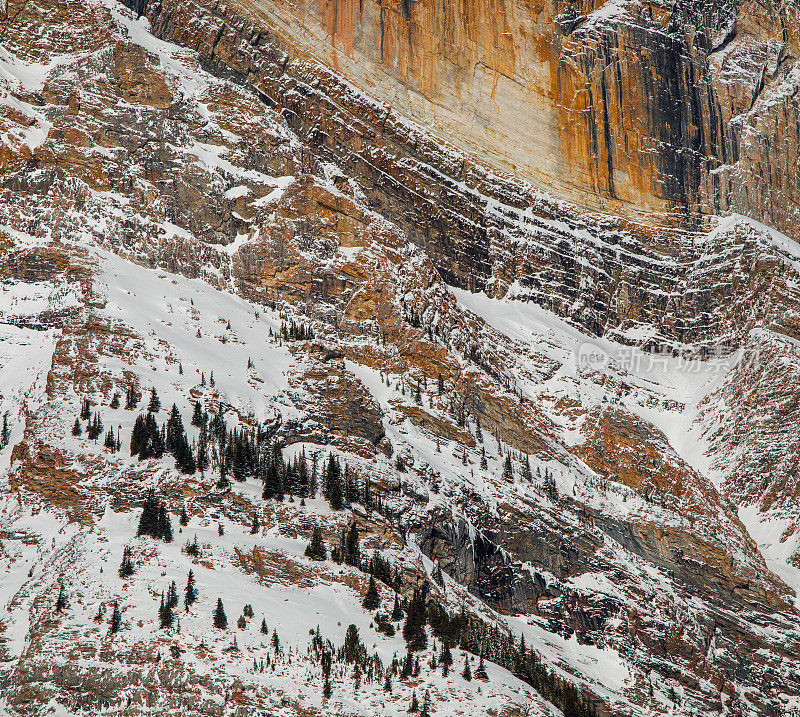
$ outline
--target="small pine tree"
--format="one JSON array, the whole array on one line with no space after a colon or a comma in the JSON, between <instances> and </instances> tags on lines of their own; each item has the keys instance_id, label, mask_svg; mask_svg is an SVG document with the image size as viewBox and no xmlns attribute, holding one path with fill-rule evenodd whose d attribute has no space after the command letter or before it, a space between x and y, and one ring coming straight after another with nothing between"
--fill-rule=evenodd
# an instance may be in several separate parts
<instances>
[{"instance_id":1,"label":"small pine tree","mask_svg":"<svg viewBox=\"0 0 800 717\"><path fill-rule=\"evenodd\" d=\"M61 613L66 607L67 603L67 599L63 584L64 583L59 583L59 591L56 602L55 608L56 612Z\"/></svg>"},{"instance_id":2,"label":"small pine tree","mask_svg":"<svg viewBox=\"0 0 800 717\"><path fill-rule=\"evenodd\" d=\"M266 621L262 617L262 624L261 622L260 632L266 636L269 632L268 627Z\"/></svg>"},{"instance_id":3,"label":"small pine tree","mask_svg":"<svg viewBox=\"0 0 800 717\"><path fill-rule=\"evenodd\" d=\"M135 568L131 556L130 546L124 546L122 561L118 570L119 576L124 579L129 577L134 574Z\"/></svg>"},{"instance_id":4,"label":"small pine tree","mask_svg":"<svg viewBox=\"0 0 800 717\"><path fill-rule=\"evenodd\" d=\"M197 590L193 570L190 569L188 573L186 586L184 592L184 598L186 610L188 611L190 606L197 600Z\"/></svg>"},{"instance_id":5,"label":"small pine tree","mask_svg":"<svg viewBox=\"0 0 800 717\"><path fill-rule=\"evenodd\" d=\"M239 629L243 629L246 628L247 622L246 624L246 619L243 615L239 616L239 617L237 621L237 625Z\"/></svg>"},{"instance_id":6,"label":"small pine tree","mask_svg":"<svg viewBox=\"0 0 800 717\"><path fill-rule=\"evenodd\" d=\"M380 598L375 581L374 576L370 576L368 588L363 600L362 605L366 610L372 611L378 609L380 606Z\"/></svg>"},{"instance_id":7,"label":"small pine tree","mask_svg":"<svg viewBox=\"0 0 800 717\"><path fill-rule=\"evenodd\" d=\"M411 703L408 709L408 713L415 713L419 711L419 706L417 698L415 691L412 691L412 696Z\"/></svg>"},{"instance_id":8,"label":"small pine tree","mask_svg":"<svg viewBox=\"0 0 800 717\"><path fill-rule=\"evenodd\" d=\"M82 433L82 427L79 418L76 418L72 428L72 436L80 436Z\"/></svg>"},{"instance_id":9,"label":"small pine tree","mask_svg":"<svg viewBox=\"0 0 800 717\"><path fill-rule=\"evenodd\" d=\"M179 519L179 524L184 527L188 526L189 520L188 515L187 515L185 507L182 507L181 512Z\"/></svg>"},{"instance_id":10,"label":"small pine tree","mask_svg":"<svg viewBox=\"0 0 800 717\"><path fill-rule=\"evenodd\" d=\"M154 386L151 390L150 400L148 404L148 413L156 413L160 410L161 406L160 399Z\"/></svg>"},{"instance_id":11,"label":"small pine tree","mask_svg":"<svg viewBox=\"0 0 800 717\"><path fill-rule=\"evenodd\" d=\"M176 584L173 579L167 592L167 603L169 607L174 608L178 606L179 602Z\"/></svg>"},{"instance_id":12,"label":"small pine tree","mask_svg":"<svg viewBox=\"0 0 800 717\"><path fill-rule=\"evenodd\" d=\"M135 390L133 386L131 386L126 389L126 397L125 410L133 410L137 405L139 400Z\"/></svg>"},{"instance_id":13,"label":"small pine tree","mask_svg":"<svg viewBox=\"0 0 800 717\"><path fill-rule=\"evenodd\" d=\"M526 456L522 466L521 477L527 482L532 482L533 478L530 464L530 460L528 456Z\"/></svg>"},{"instance_id":14,"label":"small pine tree","mask_svg":"<svg viewBox=\"0 0 800 717\"><path fill-rule=\"evenodd\" d=\"M260 530L260 524L259 519L257 514L254 514L251 526L250 533L253 534L258 534Z\"/></svg>"},{"instance_id":15,"label":"small pine tree","mask_svg":"<svg viewBox=\"0 0 800 717\"><path fill-rule=\"evenodd\" d=\"M213 624L216 629L227 629L228 623L227 618L221 598L218 598L218 602L213 614Z\"/></svg>"},{"instance_id":16,"label":"small pine tree","mask_svg":"<svg viewBox=\"0 0 800 717\"><path fill-rule=\"evenodd\" d=\"M162 592L161 601L159 609L159 620L161 629L165 629L171 627L174 621L174 614L172 608Z\"/></svg>"},{"instance_id":17,"label":"small pine tree","mask_svg":"<svg viewBox=\"0 0 800 717\"><path fill-rule=\"evenodd\" d=\"M112 634L118 632L121 626L121 614L118 603L116 600L114 603L110 625L109 630Z\"/></svg>"},{"instance_id":18,"label":"small pine tree","mask_svg":"<svg viewBox=\"0 0 800 717\"><path fill-rule=\"evenodd\" d=\"M514 482L514 475L513 468L510 455L508 453L505 459L503 471L502 476L505 481L510 482Z\"/></svg>"},{"instance_id":19,"label":"small pine tree","mask_svg":"<svg viewBox=\"0 0 800 717\"><path fill-rule=\"evenodd\" d=\"M112 409L118 409L120 405L120 393L117 391L115 391L110 402L109 407Z\"/></svg>"},{"instance_id":20,"label":"small pine tree","mask_svg":"<svg viewBox=\"0 0 800 717\"><path fill-rule=\"evenodd\" d=\"M8 411L3 416L2 429L0 429L0 449L5 448L8 444L10 440L11 435L11 431L8 420ZM80 424L76 418L76 423ZM75 435L74 432L74 427L73 430L73 435Z\"/></svg>"},{"instance_id":21,"label":"small pine tree","mask_svg":"<svg viewBox=\"0 0 800 717\"><path fill-rule=\"evenodd\" d=\"M471 681L472 677L471 671L469 663L469 658L467 653L465 653L465 664L464 668L462 672L462 677L467 681Z\"/></svg>"},{"instance_id":22,"label":"small pine tree","mask_svg":"<svg viewBox=\"0 0 800 717\"><path fill-rule=\"evenodd\" d=\"M391 615L391 620L396 622L402 620L404 614L399 600L399 595L395 592L395 598L393 608Z\"/></svg>"},{"instance_id":23,"label":"small pine tree","mask_svg":"<svg viewBox=\"0 0 800 717\"><path fill-rule=\"evenodd\" d=\"M420 713L420 717L429 717L431 708L431 699L429 690L426 689L423 700L422 707Z\"/></svg>"},{"instance_id":24,"label":"small pine tree","mask_svg":"<svg viewBox=\"0 0 800 717\"><path fill-rule=\"evenodd\" d=\"M204 424L203 416L203 412L201 404L199 400L195 402L193 414L191 421L191 425L198 427Z\"/></svg>"},{"instance_id":25,"label":"small pine tree","mask_svg":"<svg viewBox=\"0 0 800 717\"><path fill-rule=\"evenodd\" d=\"M313 560L327 560L327 551L323 540L321 528L315 526L312 531L312 537L310 542L305 551L306 556Z\"/></svg>"},{"instance_id":26,"label":"small pine tree","mask_svg":"<svg viewBox=\"0 0 800 717\"><path fill-rule=\"evenodd\" d=\"M483 654L481 652L479 660L479 665L475 672L475 679L484 681L488 681L488 675L485 669Z\"/></svg>"}]
</instances>

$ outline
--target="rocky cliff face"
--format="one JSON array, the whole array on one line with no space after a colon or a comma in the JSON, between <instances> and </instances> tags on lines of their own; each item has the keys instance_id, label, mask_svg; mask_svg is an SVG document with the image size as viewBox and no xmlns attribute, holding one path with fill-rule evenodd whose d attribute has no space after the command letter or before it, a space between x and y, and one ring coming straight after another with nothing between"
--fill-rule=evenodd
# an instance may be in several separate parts
<instances>
[{"instance_id":1,"label":"rocky cliff face","mask_svg":"<svg viewBox=\"0 0 800 717\"><path fill-rule=\"evenodd\" d=\"M427 127L442 140L493 168L531 181L583 207L648 217L648 223L692 223L704 211L728 208L769 219L770 224L791 233L797 209L797 187L792 178L792 148L797 146L796 104L792 94L798 49L797 10L789 3L629 3L619 0L602 3L461 3L409 2L229 3L222 7L174 7L168 2L137 2L135 11L161 18L156 27L185 34L187 25L168 19L182 13L205 14L220 35L207 34L198 48L226 62L245 62L249 72L256 49L278 38L291 59L319 59L382 105L387 115L372 119L358 108L359 97L346 93L339 97L344 111L352 110L361 123L376 124L378 136L404 134L391 120L403 116ZM230 42L244 30L249 48L233 52ZM364 161L370 158L359 146L342 143ZM451 176L455 167L434 167ZM272 97L282 104L282 92Z\"/></svg>"}]
</instances>

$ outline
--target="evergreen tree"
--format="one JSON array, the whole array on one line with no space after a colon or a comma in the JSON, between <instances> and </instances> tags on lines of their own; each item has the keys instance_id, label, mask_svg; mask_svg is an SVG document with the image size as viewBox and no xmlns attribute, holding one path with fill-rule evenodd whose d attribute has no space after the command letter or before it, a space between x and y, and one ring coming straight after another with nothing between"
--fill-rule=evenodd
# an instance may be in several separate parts
<instances>
[{"instance_id":1,"label":"evergreen tree","mask_svg":"<svg viewBox=\"0 0 800 717\"><path fill-rule=\"evenodd\" d=\"M475 679L484 681L488 681L488 675L485 669L483 654L481 652L479 659L479 665L475 672Z\"/></svg>"},{"instance_id":2,"label":"evergreen tree","mask_svg":"<svg viewBox=\"0 0 800 717\"><path fill-rule=\"evenodd\" d=\"M340 475L336 474L330 481L329 496L329 501L331 509L336 511L341 510L344 506L344 499L342 481Z\"/></svg>"},{"instance_id":3,"label":"evergreen tree","mask_svg":"<svg viewBox=\"0 0 800 717\"><path fill-rule=\"evenodd\" d=\"M115 391L110 402L109 407L112 409L118 409L120 404L120 395L118 391Z\"/></svg>"},{"instance_id":4,"label":"evergreen tree","mask_svg":"<svg viewBox=\"0 0 800 717\"><path fill-rule=\"evenodd\" d=\"M115 601L113 607L112 615L109 630L112 634L118 632L121 626L121 614L118 603L119 602Z\"/></svg>"},{"instance_id":5,"label":"evergreen tree","mask_svg":"<svg viewBox=\"0 0 800 717\"><path fill-rule=\"evenodd\" d=\"M209 466L208 445L208 435L205 422L205 420L201 426L197 444L196 468L197 468L203 476Z\"/></svg>"},{"instance_id":6,"label":"evergreen tree","mask_svg":"<svg viewBox=\"0 0 800 717\"><path fill-rule=\"evenodd\" d=\"M159 507L157 524L156 525L156 533L155 537L159 538L168 543L173 541L173 532L171 523L171 519L165 505L162 503Z\"/></svg>"},{"instance_id":7,"label":"evergreen tree","mask_svg":"<svg viewBox=\"0 0 800 717\"><path fill-rule=\"evenodd\" d=\"M179 524L184 527L188 526L189 519L184 505L181 509L181 513L179 519Z\"/></svg>"},{"instance_id":8,"label":"evergreen tree","mask_svg":"<svg viewBox=\"0 0 800 717\"><path fill-rule=\"evenodd\" d=\"M426 689L423 700L422 707L420 713L420 717L430 717L431 703L430 691Z\"/></svg>"},{"instance_id":9,"label":"evergreen tree","mask_svg":"<svg viewBox=\"0 0 800 717\"><path fill-rule=\"evenodd\" d=\"M254 535L260 533L260 524L259 519L257 514L254 514L251 526L250 533Z\"/></svg>"},{"instance_id":10,"label":"evergreen tree","mask_svg":"<svg viewBox=\"0 0 800 717\"><path fill-rule=\"evenodd\" d=\"M161 629L165 629L171 627L174 621L174 615L173 610L169 603L165 598L162 591L161 601L159 609L159 620Z\"/></svg>"},{"instance_id":11,"label":"evergreen tree","mask_svg":"<svg viewBox=\"0 0 800 717\"><path fill-rule=\"evenodd\" d=\"M361 655L363 648L361 643L358 629L356 625L350 624L346 632L345 641L342 650L342 658L345 663L351 664L356 662Z\"/></svg>"},{"instance_id":12,"label":"evergreen tree","mask_svg":"<svg viewBox=\"0 0 800 717\"><path fill-rule=\"evenodd\" d=\"M315 526L312 531L312 535L311 540L305 551L305 555L313 560L327 560L327 551L323 540L322 531L320 527Z\"/></svg>"},{"instance_id":13,"label":"evergreen tree","mask_svg":"<svg viewBox=\"0 0 800 717\"><path fill-rule=\"evenodd\" d=\"M446 641L442 641L442 648L439 661L440 661L443 667L443 676L447 676L450 667L453 663L452 653L449 646Z\"/></svg>"},{"instance_id":14,"label":"evergreen tree","mask_svg":"<svg viewBox=\"0 0 800 717\"><path fill-rule=\"evenodd\" d=\"M135 420L131 435L130 450L130 456L139 455L147 439L147 434L144 417L140 414Z\"/></svg>"},{"instance_id":15,"label":"evergreen tree","mask_svg":"<svg viewBox=\"0 0 800 717\"><path fill-rule=\"evenodd\" d=\"M171 608L175 608L179 605L179 600L175 581L173 580L170 585L167 592L167 603Z\"/></svg>"},{"instance_id":16,"label":"evergreen tree","mask_svg":"<svg viewBox=\"0 0 800 717\"><path fill-rule=\"evenodd\" d=\"M87 437L91 440L96 440L101 434L103 429L103 425L98 411L95 411L92 420L87 425Z\"/></svg>"},{"instance_id":17,"label":"evergreen tree","mask_svg":"<svg viewBox=\"0 0 800 717\"><path fill-rule=\"evenodd\" d=\"M148 406L148 413L156 413L160 410L161 406L160 399L154 386L151 390L150 400Z\"/></svg>"},{"instance_id":18,"label":"evergreen tree","mask_svg":"<svg viewBox=\"0 0 800 717\"><path fill-rule=\"evenodd\" d=\"M403 636L410 651L420 651L425 649L427 645L427 635L425 630L426 618L426 606L421 591L415 589L412 599L409 604L403 629Z\"/></svg>"},{"instance_id":19,"label":"evergreen tree","mask_svg":"<svg viewBox=\"0 0 800 717\"><path fill-rule=\"evenodd\" d=\"M532 482L533 478L530 464L530 460L527 455L522 465L521 477L527 482Z\"/></svg>"},{"instance_id":20,"label":"evergreen tree","mask_svg":"<svg viewBox=\"0 0 800 717\"><path fill-rule=\"evenodd\" d=\"M462 677L467 681L471 681L472 677L469 662L469 658L467 653L465 653L465 664L464 668L462 672Z\"/></svg>"},{"instance_id":21,"label":"evergreen tree","mask_svg":"<svg viewBox=\"0 0 800 717\"><path fill-rule=\"evenodd\" d=\"M433 577L435 582L439 585L443 587L445 584L443 572L440 564L438 562L436 568L434 571Z\"/></svg>"},{"instance_id":22,"label":"evergreen tree","mask_svg":"<svg viewBox=\"0 0 800 717\"><path fill-rule=\"evenodd\" d=\"M265 619L262 618L262 623L260 629L261 633L266 635L269 631Z\"/></svg>"},{"instance_id":23,"label":"evergreen tree","mask_svg":"<svg viewBox=\"0 0 800 717\"><path fill-rule=\"evenodd\" d=\"M173 534L171 520L164 504L156 497L153 489L150 489L146 495L140 520L137 532L138 536L146 535L169 542L173 540Z\"/></svg>"},{"instance_id":24,"label":"evergreen tree","mask_svg":"<svg viewBox=\"0 0 800 717\"><path fill-rule=\"evenodd\" d=\"M124 579L129 577L134 574L135 568L131 556L131 551L129 545L124 547L122 561L118 570L119 576Z\"/></svg>"},{"instance_id":25,"label":"evergreen tree","mask_svg":"<svg viewBox=\"0 0 800 717\"><path fill-rule=\"evenodd\" d=\"M173 403L166 425L165 444L166 450L175 455L181 439L185 432L182 421L182 417L175 403Z\"/></svg>"},{"instance_id":26,"label":"evergreen tree","mask_svg":"<svg viewBox=\"0 0 800 717\"><path fill-rule=\"evenodd\" d=\"M240 629L245 629L246 627L246 618L242 615L238 617L237 623L237 627Z\"/></svg>"},{"instance_id":27,"label":"evergreen tree","mask_svg":"<svg viewBox=\"0 0 800 717\"><path fill-rule=\"evenodd\" d=\"M165 435L159 428L153 414L149 412L146 417L139 417L134 425L131 440L131 455L138 454L140 460L144 460L150 458L158 458L162 457L164 450Z\"/></svg>"},{"instance_id":28,"label":"evergreen tree","mask_svg":"<svg viewBox=\"0 0 800 717\"><path fill-rule=\"evenodd\" d=\"M283 500L283 488L280 473L280 468L275 461L271 461L267 467L264 479L264 484L262 496L265 500L272 499Z\"/></svg>"},{"instance_id":29,"label":"evergreen tree","mask_svg":"<svg viewBox=\"0 0 800 717\"><path fill-rule=\"evenodd\" d=\"M197 400L194 405L194 409L193 414L191 421L191 425L198 427L198 428L204 424L204 419L203 412L201 404L199 400Z\"/></svg>"},{"instance_id":30,"label":"evergreen tree","mask_svg":"<svg viewBox=\"0 0 800 717\"><path fill-rule=\"evenodd\" d=\"M218 598L218 602L213 614L213 624L216 629L227 629L228 623L221 598Z\"/></svg>"},{"instance_id":31,"label":"evergreen tree","mask_svg":"<svg viewBox=\"0 0 800 717\"><path fill-rule=\"evenodd\" d=\"M357 567L360 563L360 559L359 538L357 526L354 521L351 525L346 537L344 562L349 565Z\"/></svg>"},{"instance_id":32,"label":"evergreen tree","mask_svg":"<svg viewBox=\"0 0 800 717\"><path fill-rule=\"evenodd\" d=\"M59 591L56 602L55 608L56 612L61 613L66 607L67 603L67 599L63 584L64 583L59 583Z\"/></svg>"},{"instance_id":33,"label":"evergreen tree","mask_svg":"<svg viewBox=\"0 0 800 717\"><path fill-rule=\"evenodd\" d=\"M88 421L90 417L91 413L91 405L88 399L84 398L82 401L80 415L81 420Z\"/></svg>"},{"instance_id":34,"label":"evergreen tree","mask_svg":"<svg viewBox=\"0 0 800 717\"><path fill-rule=\"evenodd\" d=\"M370 576L368 588L363 600L362 605L366 610L372 611L378 609L380 606L380 598L375 581L374 576Z\"/></svg>"},{"instance_id":35,"label":"evergreen tree","mask_svg":"<svg viewBox=\"0 0 800 717\"><path fill-rule=\"evenodd\" d=\"M391 620L397 622L402 620L404 614L399 600L399 595L395 592L395 598L393 608L391 615Z\"/></svg>"},{"instance_id":36,"label":"evergreen tree","mask_svg":"<svg viewBox=\"0 0 800 717\"><path fill-rule=\"evenodd\" d=\"M126 397L125 410L134 410L138 403L138 397L132 385L126 389Z\"/></svg>"},{"instance_id":37,"label":"evergreen tree","mask_svg":"<svg viewBox=\"0 0 800 717\"><path fill-rule=\"evenodd\" d=\"M187 578L187 583L184 592L184 597L186 610L188 611L190 606L197 600L197 590L193 570L190 569Z\"/></svg>"},{"instance_id":38,"label":"evergreen tree","mask_svg":"<svg viewBox=\"0 0 800 717\"><path fill-rule=\"evenodd\" d=\"M560 496L552 473L549 469L545 469L545 474L543 482L543 487L545 494L549 497L551 501L556 502Z\"/></svg>"},{"instance_id":39,"label":"evergreen tree","mask_svg":"<svg viewBox=\"0 0 800 717\"><path fill-rule=\"evenodd\" d=\"M419 706L417 698L415 691L412 691L412 696L411 703L408 709L408 713L415 713L419 711Z\"/></svg>"},{"instance_id":40,"label":"evergreen tree","mask_svg":"<svg viewBox=\"0 0 800 717\"><path fill-rule=\"evenodd\" d=\"M72 429L72 436L80 436L82 433L82 427L79 418L76 418ZM4 416L4 424L5 426L6 420Z\"/></svg>"},{"instance_id":41,"label":"evergreen tree","mask_svg":"<svg viewBox=\"0 0 800 717\"><path fill-rule=\"evenodd\" d=\"M505 459L503 471L502 476L505 481L510 482L514 482L514 474L510 454L507 454Z\"/></svg>"}]
</instances>

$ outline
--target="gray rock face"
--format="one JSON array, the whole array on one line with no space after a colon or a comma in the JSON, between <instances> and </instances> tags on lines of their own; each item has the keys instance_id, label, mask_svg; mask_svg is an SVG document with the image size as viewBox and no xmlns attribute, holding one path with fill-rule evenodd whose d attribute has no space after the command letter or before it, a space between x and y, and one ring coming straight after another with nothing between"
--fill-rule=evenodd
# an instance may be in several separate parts
<instances>
[{"instance_id":1,"label":"gray rock face","mask_svg":"<svg viewBox=\"0 0 800 717\"><path fill-rule=\"evenodd\" d=\"M601 221L541 196L510 175L502 173L402 121L402 116L347 88L340 76L300 58L288 38L272 30L269 20L236 7L166 2L131 2L130 7L149 18L154 34L194 48L219 72L232 73L256 89L267 106L277 109L318 158L330 158L360 182L372 207L397 224L430 254L446 282L501 295L516 280L526 296L598 335L606 333L628 342L642 323L659 327L648 343L654 347L741 341L740 321L727 310L733 303L750 300L751 292L739 283L720 288L740 249L721 236L714 242L697 241L696 235L663 227L647 231L632 224ZM597 166L589 173L592 196L623 194L613 178L621 173L655 183L654 193L678 210L679 224L696 229L703 224L702 212L731 209L768 217L777 228L790 229L795 203L787 199L781 221L754 197L747 175L774 176L780 182L793 174L783 165L768 173L747 167L753 155L738 163L737 123L729 124L744 111L739 105L725 114L716 93L709 57L731 38L732 7L700 3L676 4L667 18L635 13L622 4L619 17L601 21L573 7L574 20L560 26L571 30L562 39L558 88L564 94L569 83L588 105L574 110L579 119L562 151L592 157ZM783 51L785 64L770 93L790 82L791 43ZM747 194L747 201L740 201L719 185L723 178L740 195ZM773 41L754 37L750 43L764 48ZM651 213L646 221L659 225L658 213ZM752 145L755 131L742 134ZM792 106L775 101L769 108ZM789 136L780 142L795 146Z\"/></svg>"}]
</instances>

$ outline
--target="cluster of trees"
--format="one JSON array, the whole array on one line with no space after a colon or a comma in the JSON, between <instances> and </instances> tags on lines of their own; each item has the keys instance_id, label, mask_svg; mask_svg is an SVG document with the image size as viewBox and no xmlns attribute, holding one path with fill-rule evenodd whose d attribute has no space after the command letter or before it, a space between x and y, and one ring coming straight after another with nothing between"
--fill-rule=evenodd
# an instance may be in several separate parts
<instances>
[{"instance_id":1,"label":"cluster of trees","mask_svg":"<svg viewBox=\"0 0 800 717\"><path fill-rule=\"evenodd\" d=\"M150 411L145 415L140 414L136 420L131 434L130 451L132 456L137 455L141 461L150 458L161 458L165 452L173 455L177 469L186 474L194 474L198 468L198 461L186 435L181 414L174 403L165 424L159 427L155 417L155 411ZM150 405L157 410L161 405L153 388ZM207 461L202 461L203 466L207 465Z\"/></svg>"},{"instance_id":2,"label":"cluster of trees","mask_svg":"<svg viewBox=\"0 0 800 717\"><path fill-rule=\"evenodd\" d=\"M165 629L173 626L175 619L175 615L174 611L177 607L179 603L177 588L175 581L172 581L165 595L163 590L161 594L161 600L158 613L160 628Z\"/></svg>"},{"instance_id":3,"label":"cluster of trees","mask_svg":"<svg viewBox=\"0 0 800 717\"><path fill-rule=\"evenodd\" d=\"M110 427L106 434L104 442L104 447L108 449L112 452L119 452L121 449L121 443L119 434L121 427L118 426L117 434L114 433L113 427Z\"/></svg>"},{"instance_id":4,"label":"cluster of trees","mask_svg":"<svg viewBox=\"0 0 800 717\"><path fill-rule=\"evenodd\" d=\"M385 673L382 661L377 654L368 654L366 647L361 641L357 627L351 624L347 629L343 646L337 648L330 640L323 640L318 626L313 634L308 650L308 655L312 662L319 664L321 669L323 696L326 700L332 696L331 676L334 664L340 665L343 671L349 671L354 683L354 687L357 692L363 683L375 683L380 684L384 681Z\"/></svg>"},{"instance_id":5,"label":"cluster of trees","mask_svg":"<svg viewBox=\"0 0 800 717\"><path fill-rule=\"evenodd\" d=\"M297 340L310 340L314 338L314 334L311 326L304 323L296 323L293 319L287 324L285 321L281 323L280 334L281 338L292 341Z\"/></svg>"},{"instance_id":6,"label":"cluster of trees","mask_svg":"<svg viewBox=\"0 0 800 717\"><path fill-rule=\"evenodd\" d=\"M339 510L354 503L359 503L369 507L373 502L370 482L368 476L361 484L352 474L346 461L343 469L339 458L330 453L327 461L324 465L321 483L323 496L329 501L332 509Z\"/></svg>"},{"instance_id":7,"label":"cluster of trees","mask_svg":"<svg viewBox=\"0 0 800 717\"><path fill-rule=\"evenodd\" d=\"M491 626L476 617L468 615L463 611L452 616L440 605L429 600L425 616L432 632L441 641L441 651L436 662L442 665L443 673L452 663L451 648L457 646L466 652L480 655L481 660L474 677L483 677L485 670L483 666L483 657L507 669L518 678L533 687L538 693L561 709L566 717L597 717L598 713L592 702L579 692L573 684L561 678L543 665L535 652L526 648L524 636L517 642L512 634L501 629L496 625ZM468 662L462 674L466 678Z\"/></svg>"},{"instance_id":8,"label":"cluster of trees","mask_svg":"<svg viewBox=\"0 0 800 717\"><path fill-rule=\"evenodd\" d=\"M173 541L173 533L171 519L164 503L155 494L154 489L149 489L146 495L137 531L137 536L141 536L145 535L168 542Z\"/></svg>"},{"instance_id":9,"label":"cluster of trees","mask_svg":"<svg viewBox=\"0 0 800 717\"><path fill-rule=\"evenodd\" d=\"M131 433L130 450L131 456L138 456L140 461L152 458L162 458L165 448L165 433L163 427L160 428L153 413L148 412L145 416L140 414L136 419Z\"/></svg>"},{"instance_id":10,"label":"cluster of trees","mask_svg":"<svg viewBox=\"0 0 800 717\"><path fill-rule=\"evenodd\" d=\"M81 420L86 421L86 430L88 439L97 441L103 431L103 424L98 410L92 411L90 401L84 397L81 404L81 409L78 418L77 416L72 428L72 436L78 436L82 435L83 431ZM116 441L113 446L116 447Z\"/></svg>"}]
</instances>

